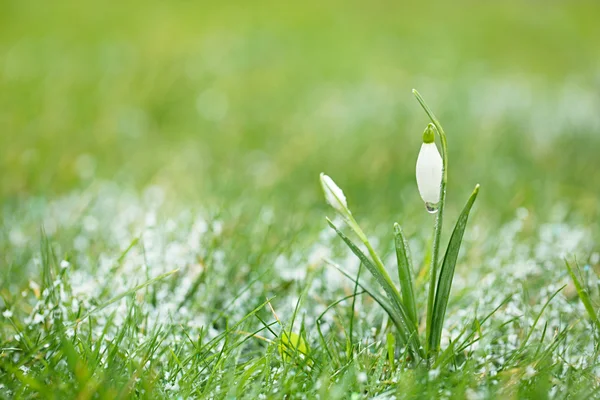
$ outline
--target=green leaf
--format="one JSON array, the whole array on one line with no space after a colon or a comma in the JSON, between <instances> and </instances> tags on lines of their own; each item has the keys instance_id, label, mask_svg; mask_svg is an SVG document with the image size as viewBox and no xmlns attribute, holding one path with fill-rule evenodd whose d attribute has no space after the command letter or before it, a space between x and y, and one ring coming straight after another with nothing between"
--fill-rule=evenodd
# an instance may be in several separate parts
<instances>
[{"instance_id":1,"label":"green leaf","mask_svg":"<svg viewBox=\"0 0 600 400\"><path fill-rule=\"evenodd\" d=\"M590 318L596 326L599 331L600 329L600 321L598 316L591 302L587 289L584 288L580 281L575 274L572 268L566 259L565 260L566 266L576 288L577 293L585 308Z\"/></svg>"},{"instance_id":2,"label":"green leaf","mask_svg":"<svg viewBox=\"0 0 600 400\"><path fill-rule=\"evenodd\" d=\"M419 343L418 332L416 326L410 322L407 312L397 291L385 278L379 270L365 254L328 219L327 221L340 237L365 266L374 277L386 294L390 301L392 307L393 313L386 311L390 316L390 318L398 320L399 324L397 325L401 335L409 340L412 350L420 354L421 352L421 347Z\"/></svg>"},{"instance_id":3,"label":"green leaf","mask_svg":"<svg viewBox=\"0 0 600 400\"><path fill-rule=\"evenodd\" d=\"M400 309L404 307L400 304L401 300L395 295L395 291L390 288L388 283L373 263L356 244L355 244L346 236L328 219L327 220L329 224L346 244L349 248L357 257L360 261L369 271L374 277L386 294L389 300L391 306L401 313ZM408 332L408 326L406 323L406 318L401 318L402 329L403 329L405 333Z\"/></svg>"},{"instance_id":4,"label":"green leaf","mask_svg":"<svg viewBox=\"0 0 600 400\"><path fill-rule=\"evenodd\" d=\"M377 291L366 284L353 277L339 266L330 260L324 260L328 265L333 267L359 287L381 306L388 315L396 327L397 329L397 333L400 337L402 343L407 343L406 337L396 312L386 298ZM333 361L333 357L327 346L323 336L319 327L320 319L323 314L317 318L317 328L322 341L325 345L325 349Z\"/></svg>"},{"instance_id":5,"label":"green leaf","mask_svg":"<svg viewBox=\"0 0 600 400\"><path fill-rule=\"evenodd\" d=\"M394 336L390 333L388 333L387 336L386 340L387 346L388 358L392 371L395 367L395 361L394 363L395 357L395 353L394 349L395 345L395 340Z\"/></svg>"},{"instance_id":6,"label":"green leaf","mask_svg":"<svg viewBox=\"0 0 600 400\"><path fill-rule=\"evenodd\" d=\"M413 286L412 273L412 263L409 251L409 247L399 224L395 222L394 226L395 244L398 267L398 273L401 290L402 300L407 310L408 316L417 327L418 325L418 320Z\"/></svg>"},{"instance_id":7,"label":"green leaf","mask_svg":"<svg viewBox=\"0 0 600 400\"><path fill-rule=\"evenodd\" d=\"M350 280L356 284L362 289L374 300L379 304L390 317L390 318L398 330L398 332L404 343L406 343L406 335L400 321L399 317L390 303L384 296L374 289L365 283L361 282L354 278L340 267L336 264L329 260L325 260L327 264L335 268L346 277Z\"/></svg>"},{"instance_id":8,"label":"green leaf","mask_svg":"<svg viewBox=\"0 0 600 400\"><path fill-rule=\"evenodd\" d=\"M87 319L90 315L103 309L136 292L147 287L164 279L170 276L179 271L179 268L173 270L166 273L162 274L143 283L138 285L133 288L126 291L114 297L108 301L96 307L87 313L83 316L77 319L76 324Z\"/></svg>"},{"instance_id":9,"label":"green leaf","mask_svg":"<svg viewBox=\"0 0 600 400\"><path fill-rule=\"evenodd\" d=\"M280 354L284 361L290 361L292 355L297 352L306 356L308 353L308 347L305 341L301 336L294 332L287 332L283 331L279 338L278 350Z\"/></svg>"},{"instance_id":10,"label":"green leaf","mask_svg":"<svg viewBox=\"0 0 600 400\"><path fill-rule=\"evenodd\" d=\"M456 264L459 252L470 211L474 203L479 191L479 185L477 185L474 190L461 213L455 226L448 245L442 264L438 281L433 309L431 329L431 334L429 344L429 350L434 354L439 351L442 330Z\"/></svg>"},{"instance_id":11,"label":"green leaf","mask_svg":"<svg viewBox=\"0 0 600 400\"><path fill-rule=\"evenodd\" d=\"M528 334L521 344L521 347L524 348L526 344L527 344L533 333L537 324L543 313L552 300L566 287L566 284L565 284L552 294L544 304L543 306L536 317Z\"/></svg>"}]
</instances>

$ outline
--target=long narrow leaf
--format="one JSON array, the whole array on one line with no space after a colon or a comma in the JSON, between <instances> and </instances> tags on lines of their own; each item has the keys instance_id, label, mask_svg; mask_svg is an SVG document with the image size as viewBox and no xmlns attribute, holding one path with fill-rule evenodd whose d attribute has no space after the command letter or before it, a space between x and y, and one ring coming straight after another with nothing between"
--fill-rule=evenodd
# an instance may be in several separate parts
<instances>
[{"instance_id":1,"label":"long narrow leaf","mask_svg":"<svg viewBox=\"0 0 600 400\"><path fill-rule=\"evenodd\" d=\"M461 213L455 226L446 251L440 271L433 310L430 341L429 346L430 351L435 354L439 351L442 329L450 293L456 263L470 211L474 203L479 191L479 185L477 185L474 190Z\"/></svg>"},{"instance_id":2,"label":"long narrow leaf","mask_svg":"<svg viewBox=\"0 0 600 400\"><path fill-rule=\"evenodd\" d=\"M552 300L567 286L563 284L563 286L553 293L544 304L539 312L536 317L529 331L529 332L523 341L520 348L524 348L526 344L527 344L533 333L543 313Z\"/></svg>"},{"instance_id":3,"label":"long narrow leaf","mask_svg":"<svg viewBox=\"0 0 600 400\"><path fill-rule=\"evenodd\" d=\"M356 244L339 230L328 218L327 221L331 227L346 244L349 248L365 266L374 277L386 294L393 308L397 309L401 317L403 316L402 321L403 329L405 333L410 331L407 322L407 318L406 311L404 310L400 299L396 297L394 291L390 288L388 283L380 273L373 263Z\"/></svg>"},{"instance_id":4,"label":"long narrow leaf","mask_svg":"<svg viewBox=\"0 0 600 400\"><path fill-rule=\"evenodd\" d=\"M593 322L596 326L599 331L600 329L600 321L598 316L593 306L589 297L588 292L583 286L578 278L575 274L572 268L565 258L565 262L570 276L576 288L578 295L584 306L589 316Z\"/></svg>"},{"instance_id":5,"label":"long narrow leaf","mask_svg":"<svg viewBox=\"0 0 600 400\"><path fill-rule=\"evenodd\" d=\"M413 286L412 273L412 263L409 251L409 247L399 224L395 222L394 226L395 244L398 267L398 273L401 290L402 300L413 323L418 327L418 320Z\"/></svg>"},{"instance_id":6,"label":"long narrow leaf","mask_svg":"<svg viewBox=\"0 0 600 400\"><path fill-rule=\"evenodd\" d=\"M365 266L375 278L388 297L393 308L397 311L404 334L409 338L414 351L420 352L420 346L416 326L411 323L406 309L402 303L402 301L396 294L398 290L394 290L369 258L347 237L328 219L327 220L329 224L346 244Z\"/></svg>"},{"instance_id":7,"label":"long narrow leaf","mask_svg":"<svg viewBox=\"0 0 600 400\"><path fill-rule=\"evenodd\" d=\"M356 281L353 289L354 295L351 306L351 311L349 324L348 345L347 350L349 359L353 356L353 336L354 320L355 314L356 298L357 300L356 294L358 290L358 284L360 276L362 269L362 262L359 266L356 277Z\"/></svg>"},{"instance_id":8,"label":"long narrow leaf","mask_svg":"<svg viewBox=\"0 0 600 400\"><path fill-rule=\"evenodd\" d=\"M104 303L98 306L91 310L81 317L77 319L76 324L87 319L90 315L103 309L136 292L162 280L179 271L179 268L173 270L166 273L160 275L134 287L116 296Z\"/></svg>"},{"instance_id":9,"label":"long narrow leaf","mask_svg":"<svg viewBox=\"0 0 600 400\"><path fill-rule=\"evenodd\" d=\"M336 269L363 290L374 300L379 304L390 317L390 318L398 330L400 337L405 344L406 342L406 335L399 316L387 299L377 291L365 283L357 280L345 271L339 266L331 261L325 260L327 264L328 264Z\"/></svg>"}]
</instances>

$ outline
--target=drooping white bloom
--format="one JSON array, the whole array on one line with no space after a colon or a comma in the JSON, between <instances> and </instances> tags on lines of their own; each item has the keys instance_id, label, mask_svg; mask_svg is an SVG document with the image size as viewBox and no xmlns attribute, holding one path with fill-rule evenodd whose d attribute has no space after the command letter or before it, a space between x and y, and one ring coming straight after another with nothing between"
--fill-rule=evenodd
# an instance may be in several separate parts
<instances>
[{"instance_id":1,"label":"drooping white bloom","mask_svg":"<svg viewBox=\"0 0 600 400\"><path fill-rule=\"evenodd\" d=\"M443 163L442 158L434 142L434 134L432 126L428 126L423 135L423 142L417 159L416 168L416 175L417 185L421 196L425 203L432 205L437 204L440 200L440 188L442 179L443 167Z\"/></svg>"},{"instance_id":2,"label":"drooping white bloom","mask_svg":"<svg viewBox=\"0 0 600 400\"><path fill-rule=\"evenodd\" d=\"M320 178L321 183L325 196L327 202L334 208L339 212L344 214L349 213L346 198L343 192L328 175L321 173Z\"/></svg>"}]
</instances>

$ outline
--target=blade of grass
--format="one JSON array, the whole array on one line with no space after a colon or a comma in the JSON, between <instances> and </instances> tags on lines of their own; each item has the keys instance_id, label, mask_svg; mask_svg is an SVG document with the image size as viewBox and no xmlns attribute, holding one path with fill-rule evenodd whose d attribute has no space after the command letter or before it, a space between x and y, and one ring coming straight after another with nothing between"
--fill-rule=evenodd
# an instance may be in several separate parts
<instances>
[{"instance_id":1,"label":"blade of grass","mask_svg":"<svg viewBox=\"0 0 600 400\"><path fill-rule=\"evenodd\" d=\"M547 307L554 298L555 297L567 286L565 285L561 286L557 291L552 294L544 304L540 311L536 317L532 326L528 334L525 339L521 345L521 349L524 349L535 329L540 318Z\"/></svg>"},{"instance_id":2,"label":"blade of grass","mask_svg":"<svg viewBox=\"0 0 600 400\"><path fill-rule=\"evenodd\" d=\"M294 324L299 310L302 303L307 295L307 294L314 279L314 271L307 276L306 283L296 303L290 324L289 331L290 333L293 332Z\"/></svg>"},{"instance_id":3,"label":"blade of grass","mask_svg":"<svg viewBox=\"0 0 600 400\"><path fill-rule=\"evenodd\" d=\"M389 332L388 332L386 340L388 357L389 363L392 370L394 370L395 366L395 350L394 352L395 344L395 339L393 335Z\"/></svg>"},{"instance_id":4,"label":"blade of grass","mask_svg":"<svg viewBox=\"0 0 600 400\"><path fill-rule=\"evenodd\" d=\"M439 350L444 319L449 298L456 263L470 211L475 201L479 191L479 185L477 185L471 195L460 215L452 233L442 264L436 292L435 300L432 317L431 336L430 335L429 350L435 355Z\"/></svg>"},{"instance_id":5,"label":"blade of grass","mask_svg":"<svg viewBox=\"0 0 600 400\"><path fill-rule=\"evenodd\" d=\"M358 270L353 292L354 294L352 301L351 308L351 312L349 326L349 336L347 349L348 357L352 357L353 353L353 332L354 322L355 308L358 289L358 283L360 279L360 275L362 270L362 263L361 263Z\"/></svg>"},{"instance_id":6,"label":"blade of grass","mask_svg":"<svg viewBox=\"0 0 600 400\"><path fill-rule=\"evenodd\" d=\"M493 315L502 307L508 303L512 298L514 294L510 294L495 308L489 313L485 317L478 321L478 329L472 331L465 339L461 345L457 348L457 353L464 351L469 345L480 339L475 339L475 341L470 340L474 337L476 333L480 333L480 338L487 333L482 333L482 328L486 321Z\"/></svg>"},{"instance_id":7,"label":"blade of grass","mask_svg":"<svg viewBox=\"0 0 600 400\"><path fill-rule=\"evenodd\" d=\"M357 296L358 296L368 292L364 289L360 291L357 290L359 286L357 280L355 283L355 289L353 294L344 297L334 302L327 306L325 310L317 317L316 322L317 328L322 342L325 347L326 351L332 360L331 353L328 347L324 337L320 328L321 323L324 316L328 311L340 303L352 298L352 304L354 305ZM353 348L352 341L352 323L349 329L349 332L347 342L347 357L350 358L352 357L352 352ZM352 313L354 310L352 307Z\"/></svg>"},{"instance_id":8,"label":"blade of grass","mask_svg":"<svg viewBox=\"0 0 600 400\"><path fill-rule=\"evenodd\" d=\"M76 324L84 320L92 314L101 310L117 302L123 298L128 296L146 287L164 279L165 278L179 271L179 269L176 269L163 274L162 274L143 283L116 296L110 300L99 306L91 310L75 321L75 325Z\"/></svg>"},{"instance_id":9,"label":"blade of grass","mask_svg":"<svg viewBox=\"0 0 600 400\"><path fill-rule=\"evenodd\" d=\"M487 333L483 333L481 329L487 320L509 301L513 295L511 294L502 301L499 305L480 320L476 318L471 325L465 325L459 334L454 340L449 347L443 350L439 355L432 366L435 369L446 365L450 360L455 358L459 354L466 350L470 346L480 340ZM477 325L476 329L472 329L465 339L458 345L458 342L466 332L469 327L476 323ZM479 337L472 339L479 332Z\"/></svg>"},{"instance_id":10,"label":"blade of grass","mask_svg":"<svg viewBox=\"0 0 600 400\"><path fill-rule=\"evenodd\" d=\"M398 268L398 273L401 291L402 300L412 321L415 326L418 326L418 319L414 294L412 275L413 271L412 267L412 263L409 251L409 247L399 224L395 222L394 226L395 244Z\"/></svg>"},{"instance_id":11,"label":"blade of grass","mask_svg":"<svg viewBox=\"0 0 600 400\"><path fill-rule=\"evenodd\" d=\"M325 260L327 264L335 268L347 278L356 284L362 289L374 300L379 304L390 317L392 321L398 330L398 332L403 343L407 343L406 339L407 337L403 327L402 326L398 316L389 301L378 292L364 283L357 280L345 271L339 266L329 260Z\"/></svg>"},{"instance_id":12,"label":"blade of grass","mask_svg":"<svg viewBox=\"0 0 600 400\"><path fill-rule=\"evenodd\" d=\"M565 263L570 276L575 286L577 293L585 308L590 318L597 328L600 331L600 320L597 313L594 309L589 296L587 289L583 287L582 283L575 274L569 262L565 258Z\"/></svg>"}]
</instances>

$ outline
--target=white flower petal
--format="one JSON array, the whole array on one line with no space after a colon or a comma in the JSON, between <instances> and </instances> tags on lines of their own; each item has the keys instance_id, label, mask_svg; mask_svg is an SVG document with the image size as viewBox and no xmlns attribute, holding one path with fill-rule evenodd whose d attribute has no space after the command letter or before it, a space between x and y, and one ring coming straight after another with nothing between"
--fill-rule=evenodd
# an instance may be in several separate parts
<instances>
[{"instance_id":1,"label":"white flower petal","mask_svg":"<svg viewBox=\"0 0 600 400\"><path fill-rule=\"evenodd\" d=\"M334 208L338 211L344 213L348 212L347 203L346 198L343 192L328 175L321 173L320 179L321 183L327 202Z\"/></svg>"},{"instance_id":2,"label":"white flower petal","mask_svg":"<svg viewBox=\"0 0 600 400\"><path fill-rule=\"evenodd\" d=\"M443 161L435 143L423 143L419 153L416 165L416 176L418 188L423 201L427 203L436 204L440 201L440 187L442 179Z\"/></svg>"}]
</instances>

